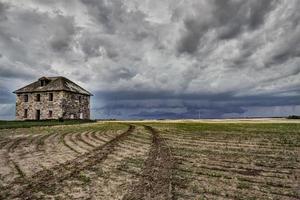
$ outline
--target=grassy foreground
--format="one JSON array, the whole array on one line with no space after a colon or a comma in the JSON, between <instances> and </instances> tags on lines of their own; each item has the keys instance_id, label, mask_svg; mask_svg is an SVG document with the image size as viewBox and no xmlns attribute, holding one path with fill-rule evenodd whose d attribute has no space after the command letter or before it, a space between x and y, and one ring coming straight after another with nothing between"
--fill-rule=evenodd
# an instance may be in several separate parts
<instances>
[{"instance_id":1,"label":"grassy foreground","mask_svg":"<svg viewBox=\"0 0 300 200\"><path fill-rule=\"evenodd\" d=\"M45 126L64 125L68 125L77 124L95 122L91 120L66 120L62 121L56 120L46 120L34 121L36 120L28 121L4 121L0 120L0 129L20 128L27 128L37 126Z\"/></svg>"}]
</instances>

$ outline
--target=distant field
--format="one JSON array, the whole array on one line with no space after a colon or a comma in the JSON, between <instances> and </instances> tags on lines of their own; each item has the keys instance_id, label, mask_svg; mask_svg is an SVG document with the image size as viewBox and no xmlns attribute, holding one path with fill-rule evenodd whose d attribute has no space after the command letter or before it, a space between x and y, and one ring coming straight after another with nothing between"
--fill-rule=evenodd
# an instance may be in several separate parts
<instances>
[{"instance_id":1,"label":"distant field","mask_svg":"<svg viewBox=\"0 0 300 200\"><path fill-rule=\"evenodd\" d=\"M239 122L209 121L204 122L188 121L163 121L146 121L140 122L101 122L62 126L0 129L0 199L126 199L157 199L161 200L170 199L276 199L280 200L289 199L293 200L300 199L300 123L276 122L277 123Z\"/></svg>"}]
</instances>

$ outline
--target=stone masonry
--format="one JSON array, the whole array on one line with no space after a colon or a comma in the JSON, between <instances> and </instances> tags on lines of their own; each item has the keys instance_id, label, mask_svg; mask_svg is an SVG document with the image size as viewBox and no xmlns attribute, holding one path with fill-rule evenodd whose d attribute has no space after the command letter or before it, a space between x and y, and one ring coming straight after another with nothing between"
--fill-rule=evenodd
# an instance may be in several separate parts
<instances>
[{"instance_id":1,"label":"stone masonry","mask_svg":"<svg viewBox=\"0 0 300 200\"><path fill-rule=\"evenodd\" d=\"M37 84L35 84L39 87L35 87L24 89L25 88L31 86L29 85L14 92L17 94L16 101L16 120L33 120L56 119L62 118L65 119L90 119L90 98L91 94L74 83L70 81L70 82L66 84L67 79L63 80L64 87L68 86L68 88L63 88L56 86L62 83L57 83L50 85L50 82L56 80L52 77L46 80L52 80L47 84L40 83L40 78Z\"/></svg>"}]
</instances>

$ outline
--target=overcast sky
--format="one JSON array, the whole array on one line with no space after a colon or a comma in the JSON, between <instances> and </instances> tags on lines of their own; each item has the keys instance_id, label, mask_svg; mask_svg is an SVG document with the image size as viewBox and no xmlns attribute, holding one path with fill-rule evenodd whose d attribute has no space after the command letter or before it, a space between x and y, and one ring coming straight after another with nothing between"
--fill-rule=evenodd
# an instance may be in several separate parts
<instances>
[{"instance_id":1,"label":"overcast sky","mask_svg":"<svg viewBox=\"0 0 300 200\"><path fill-rule=\"evenodd\" d=\"M191 118L206 117L281 116L300 113L300 0L294 0L105 0L0 0L0 119L14 119L15 97L11 92L43 76L65 76L92 92L92 117L97 118Z\"/></svg>"}]
</instances>

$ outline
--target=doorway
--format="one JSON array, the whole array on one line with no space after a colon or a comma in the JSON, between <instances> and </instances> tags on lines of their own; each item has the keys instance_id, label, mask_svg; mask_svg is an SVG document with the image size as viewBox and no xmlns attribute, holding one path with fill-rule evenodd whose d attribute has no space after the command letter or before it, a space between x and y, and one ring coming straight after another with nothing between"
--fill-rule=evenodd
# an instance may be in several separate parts
<instances>
[{"instance_id":1,"label":"doorway","mask_svg":"<svg viewBox=\"0 0 300 200\"><path fill-rule=\"evenodd\" d=\"M36 110L36 120L40 120L40 110Z\"/></svg>"}]
</instances>

